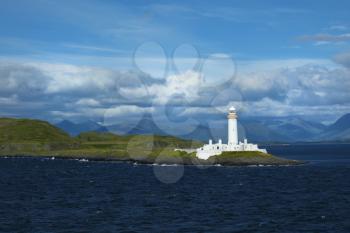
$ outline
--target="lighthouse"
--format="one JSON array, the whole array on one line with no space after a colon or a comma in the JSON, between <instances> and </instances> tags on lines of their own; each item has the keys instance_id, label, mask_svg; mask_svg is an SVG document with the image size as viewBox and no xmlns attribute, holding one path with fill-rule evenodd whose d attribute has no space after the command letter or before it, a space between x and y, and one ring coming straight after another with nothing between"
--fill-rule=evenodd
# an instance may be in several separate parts
<instances>
[{"instance_id":1,"label":"lighthouse","mask_svg":"<svg viewBox=\"0 0 350 233\"><path fill-rule=\"evenodd\" d=\"M248 143L247 138L242 142L238 141L237 115L235 107L230 107L228 110L227 120L228 118L228 143L224 144L220 138L217 143L214 143L212 139L209 140L209 144L206 144L201 147L196 149L196 156L200 159L207 159L212 156L219 155L223 152L236 151L236 152L243 151L258 151L263 153L267 153L266 149L260 149L257 144ZM179 150L185 150L183 149L176 149Z\"/></svg>"},{"instance_id":2,"label":"lighthouse","mask_svg":"<svg viewBox=\"0 0 350 233\"><path fill-rule=\"evenodd\" d=\"M228 119L228 145L237 145L238 143L238 134L237 121L237 117L236 110L234 107L230 107L229 110L227 117Z\"/></svg>"}]
</instances>

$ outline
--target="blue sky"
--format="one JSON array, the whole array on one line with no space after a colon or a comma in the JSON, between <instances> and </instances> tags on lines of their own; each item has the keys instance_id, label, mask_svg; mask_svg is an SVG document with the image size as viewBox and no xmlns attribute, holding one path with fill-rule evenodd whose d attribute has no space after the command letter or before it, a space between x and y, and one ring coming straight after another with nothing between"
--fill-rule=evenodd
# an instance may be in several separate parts
<instances>
[{"instance_id":1,"label":"blue sky","mask_svg":"<svg viewBox=\"0 0 350 233\"><path fill-rule=\"evenodd\" d=\"M350 3L346 1L310 1L221 1L217 3L198 1L167 2L163 1L137 1L133 3L125 1L10 1L1 1L1 52L3 56L19 56L24 58L42 55L47 56L54 60L54 54L82 56L119 56L132 54L137 46L146 41L155 41L161 43L169 55L179 44L188 43L194 45L203 56L213 53L227 53L238 59L259 59L310 58L330 58L333 54L350 48L345 39L337 43L325 44L317 46L316 38L309 40L303 37L307 36L311 37L322 34L337 36L347 33L350 20L349 11Z\"/></svg>"},{"instance_id":2,"label":"blue sky","mask_svg":"<svg viewBox=\"0 0 350 233\"><path fill-rule=\"evenodd\" d=\"M158 115L164 105L181 115L191 118L203 113L216 114L231 104L236 104L243 115L300 115L306 118L328 123L345 113L350 112L350 96L347 92L350 87L350 26L349 1L156 1L57 1L39 0L27 1L3 0L0 4L0 75L1 80L0 97L1 115L8 116L41 118L56 121L66 118L75 120L90 119L104 121L107 111L122 119L139 116L140 112ZM333 112L325 111L331 107Z\"/></svg>"}]
</instances>

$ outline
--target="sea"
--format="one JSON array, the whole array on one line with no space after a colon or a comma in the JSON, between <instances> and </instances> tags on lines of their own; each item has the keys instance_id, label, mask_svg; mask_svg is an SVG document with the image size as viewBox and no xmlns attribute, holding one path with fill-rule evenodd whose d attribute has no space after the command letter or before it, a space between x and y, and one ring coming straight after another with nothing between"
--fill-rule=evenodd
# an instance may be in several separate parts
<instances>
[{"instance_id":1,"label":"sea","mask_svg":"<svg viewBox=\"0 0 350 233\"><path fill-rule=\"evenodd\" d=\"M215 166L180 166L143 165L131 163L60 159L54 158L7 157L0 158L0 232L14 233L19 232L27 233L86 232L96 233L117 232L286 232L294 233L303 232L350 232L350 144L329 144L313 145L290 145L268 146L269 152L287 158L307 161L306 165L290 166L259 166L237 167Z\"/></svg>"}]
</instances>

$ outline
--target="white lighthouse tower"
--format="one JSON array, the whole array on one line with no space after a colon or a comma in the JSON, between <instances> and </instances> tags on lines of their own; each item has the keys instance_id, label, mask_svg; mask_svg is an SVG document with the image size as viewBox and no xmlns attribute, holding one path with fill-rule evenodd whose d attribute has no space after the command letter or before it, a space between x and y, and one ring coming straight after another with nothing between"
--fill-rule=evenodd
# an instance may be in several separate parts
<instances>
[{"instance_id":1,"label":"white lighthouse tower","mask_svg":"<svg viewBox=\"0 0 350 233\"><path fill-rule=\"evenodd\" d=\"M238 134L237 121L237 117L236 110L234 107L230 107L229 110L227 117L228 119L228 145L237 145L238 143Z\"/></svg>"}]
</instances>

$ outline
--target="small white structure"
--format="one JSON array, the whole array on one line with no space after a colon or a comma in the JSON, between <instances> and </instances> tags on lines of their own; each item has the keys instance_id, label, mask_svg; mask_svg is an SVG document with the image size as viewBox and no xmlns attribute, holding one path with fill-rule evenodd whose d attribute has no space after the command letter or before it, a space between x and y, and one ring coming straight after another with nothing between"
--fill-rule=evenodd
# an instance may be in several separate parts
<instances>
[{"instance_id":1,"label":"small white structure","mask_svg":"<svg viewBox=\"0 0 350 233\"><path fill-rule=\"evenodd\" d=\"M247 142L247 139L244 139L244 142L238 142L238 137L237 118L236 109L230 106L227 118L228 118L228 144L223 144L221 139L219 139L218 143L213 143L211 139L209 140L209 144L206 144L202 147L197 149L196 156L201 159L207 159L211 156L220 154L224 151L259 151L265 153L267 153L266 149L259 149L257 144L252 144Z\"/></svg>"}]
</instances>

